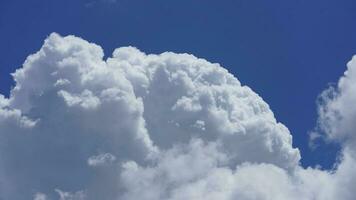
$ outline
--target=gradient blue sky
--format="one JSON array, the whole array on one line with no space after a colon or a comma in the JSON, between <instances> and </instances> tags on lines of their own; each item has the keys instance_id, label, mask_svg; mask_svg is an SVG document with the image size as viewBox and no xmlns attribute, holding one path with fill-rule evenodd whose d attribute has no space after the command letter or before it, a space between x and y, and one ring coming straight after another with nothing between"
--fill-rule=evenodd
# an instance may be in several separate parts
<instances>
[{"instance_id":1,"label":"gradient blue sky","mask_svg":"<svg viewBox=\"0 0 356 200\"><path fill-rule=\"evenodd\" d=\"M117 47L130 45L135 46L147 53L160 53L166 51L187 52L214 62L218 62L236 76L242 83L247 85L263 97L273 110L277 119L285 124L293 134L295 146L302 151L302 164L306 166L318 164L326 168L331 167L335 160L336 145L322 144L315 151L308 148L308 132L315 126L316 116L316 99L319 93L331 83L336 82L345 70L346 64L356 52L356 28L355 24L356 14L356 2L352 0L288 0L263 1L259 0L225 0L221 1L203 0L184 0L176 1L158 0L154 1L116 0L0 0L0 93L7 95L13 83L10 73L21 66L26 57L40 48L45 38L52 32L57 32L62 35L74 34L102 46L107 56Z\"/></svg>"}]
</instances>

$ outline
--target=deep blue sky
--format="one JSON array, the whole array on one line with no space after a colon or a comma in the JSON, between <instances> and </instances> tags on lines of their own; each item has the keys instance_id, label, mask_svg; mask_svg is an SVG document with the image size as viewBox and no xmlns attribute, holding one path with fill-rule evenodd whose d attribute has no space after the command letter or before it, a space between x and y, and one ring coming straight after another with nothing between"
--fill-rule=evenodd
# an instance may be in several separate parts
<instances>
[{"instance_id":1,"label":"deep blue sky","mask_svg":"<svg viewBox=\"0 0 356 200\"><path fill-rule=\"evenodd\" d=\"M45 38L52 32L57 32L62 35L73 34L103 46L107 57L117 47L130 45L135 46L147 53L160 53L166 51L187 52L214 62L218 62L264 98L271 107L279 121L283 122L292 132L295 146L301 149L303 159L301 163L305 166L318 164L329 169L334 161L336 148L331 145L322 145L313 152L308 146L308 131L313 129L316 119L316 97L331 82L336 82L346 68L346 63L356 51L356 1L352 0L264 0L181 0L177 1L167 0L115 0L45 0L0 0L0 93L8 95L10 89L13 84L10 73L21 66L26 57L40 48Z\"/></svg>"}]
</instances>

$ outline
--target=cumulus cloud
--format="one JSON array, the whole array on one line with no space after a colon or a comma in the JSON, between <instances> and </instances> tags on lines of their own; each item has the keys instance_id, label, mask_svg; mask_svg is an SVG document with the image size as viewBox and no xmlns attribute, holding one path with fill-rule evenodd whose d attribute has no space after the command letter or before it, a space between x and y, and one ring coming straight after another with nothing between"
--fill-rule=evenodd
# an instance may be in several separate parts
<instances>
[{"instance_id":1,"label":"cumulus cloud","mask_svg":"<svg viewBox=\"0 0 356 200\"><path fill-rule=\"evenodd\" d=\"M12 74L16 83L9 98L0 95L0 199L124 199L145 199L149 200L170 199L227 199L254 200L303 199L307 200L350 199L355 195L352 189L356 174L351 170L355 163L351 147L346 141L352 141L353 135L350 131L356 111L341 109L343 104L350 105L354 97L352 91L355 67L350 63L348 71L339 84L339 88L333 90L333 98L325 99L319 107L320 125L331 139L340 138L345 147L334 170L327 171L311 168L304 169L299 165L300 151L292 146L292 137L287 127L277 121L267 103L247 86L243 86L234 76L221 66L188 54L178 54L167 52L157 55L144 53L133 47L117 48L106 61L101 47L74 36L63 37L54 33L47 38L39 51L27 58L22 67ZM338 121L341 114L345 122Z\"/></svg>"},{"instance_id":2,"label":"cumulus cloud","mask_svg":"<svg viewBox=\"0 0 356 200\"><path fill-rule=\"evenodd\" d=\"M328 138L332 140L337 140L343 142L356 142L356 133L355 135L356 126L355 122L356 116L356 108L355 104L356 100L356 57L354 56L352 60L347 64L347 69L344 74L340 79L336 87L331 87L322 93L318 111L319 111L319 127L321 131L325 133Z\"/></svg>"}]
</instances>

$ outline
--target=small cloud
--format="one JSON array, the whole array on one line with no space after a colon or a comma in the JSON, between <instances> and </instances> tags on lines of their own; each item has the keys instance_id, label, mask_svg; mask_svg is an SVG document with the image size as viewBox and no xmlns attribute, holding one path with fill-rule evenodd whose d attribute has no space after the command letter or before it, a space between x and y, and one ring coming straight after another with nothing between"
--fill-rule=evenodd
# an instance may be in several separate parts
<instances>
[{"instance_id":1,"label":"small cloud","mask_svg":"<svg viewBox=\"0 0 356 200\"><path fill-rule=\"evenodd\" d=\"M95 156L91 156L88 160L88 165L91 166L95 167L108 165L112 163L116 160L116 157L113 155L109 153L103 153L105 154L100 154Z\"/></svg>"},{"instance_id":2,"label":"small cloud","mask_svg":"<svg viewBox=\"0 0 356 200\"><path fill-rule=\"evenodd\" d=\"M42 193L36 193L34 196L34 200L47 200L47 195L46 195Z\"/></svg>"},{"instance_id":3,"label":"small cloud","mask_svg":"<svg viewBox=\"0 0 356 200\"><path fill-rule=\"evenodd\" d=\"M74 192L75 193L63 191L59 189L55 189L55 190L58 194L60 198L59 200L82 200L86 199L86 195L84 191L80 191Z\"/></svg>"},{"instance_id":4,"label":"small cloud","mask_svg":"<svg viewBox=\"0 0 356 200\"><path fill-rule=\"evenodd\" d=\"M197 120L193 126L196 128L201 130L204 131L206 130L205 126L205 122L201 120Z\"/></svg>"},{"instance_id":5,"label":"small cloud","mask_svg":"<svg viewBox=\"0 0 356 200\"><path fill-rule=\"evenodd\" d=\"M316 131L312 131L310 132L309 133L309 140L308 145L310 148L314 150L315 149L318 147L318 142L316 142L320 139L322 139L322 135L318 132Z\"/></svg>"}]
</instances>

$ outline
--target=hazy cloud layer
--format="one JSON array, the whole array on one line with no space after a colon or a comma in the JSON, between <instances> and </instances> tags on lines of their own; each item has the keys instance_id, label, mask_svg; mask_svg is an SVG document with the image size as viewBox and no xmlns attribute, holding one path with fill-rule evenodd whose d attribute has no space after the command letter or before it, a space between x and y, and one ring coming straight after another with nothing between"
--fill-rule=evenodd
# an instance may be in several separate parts
<instances>
[{"instance_id":1,"label":"hazy cloud layer","mask_svg":"<svg viewBox=\"0 0 356 200\"><path fill-rule=\"evenodd\" d=\"M288 129L276 120L268 105L255 93L220 66L187 54L164 53L159 55L147 55L133 47L124 47L116 49L111 57L105 60L101 47L74 36L61 37L57 34L51 34L38 52L28 57L22 67L13 74L16 86L12 89L10 99L0 95L0 199L32 199L39 200L58 199L63 200L98 199L149 200L170 199L174 200L195 199L283 200L287 199L324 200L334 199L351 200L356 194L353 189L356 183L354 150L356 112L356 97L354 93L356 85L356 61L350 61L346 75L340 79L338 87L323 93L323 99L319 106L319 129L326 133L327 138L341 142L343 149L334 171L324 171L312 168L304 169L299 165L300 151L292 146L292 137Z\"/></svg>"}]
</instances>

